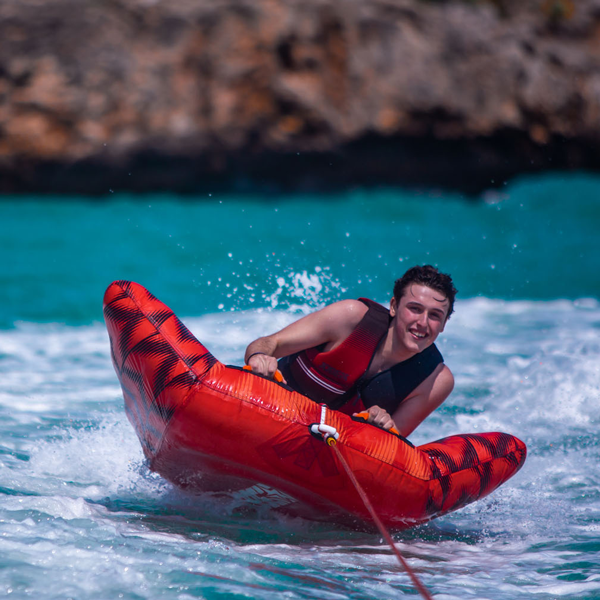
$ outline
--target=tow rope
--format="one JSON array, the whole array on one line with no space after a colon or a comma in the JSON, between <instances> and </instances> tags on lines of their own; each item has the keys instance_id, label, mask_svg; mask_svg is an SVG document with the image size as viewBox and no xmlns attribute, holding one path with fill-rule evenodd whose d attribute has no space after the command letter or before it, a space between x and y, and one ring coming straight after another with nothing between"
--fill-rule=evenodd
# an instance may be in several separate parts
<instances>
[{"instance_id":1,"label":"tow rope","mask_svg":"<svg viewBox=\"0 0 600 600\"><path fill-rule=\"evenodd\" d=\"M339 438L339 434L335 428L325 424L326 409L326 405L321 405L321 423L310 425L310 430L313 435L321 434L326 444L332 448L345 471L380 532L391 548L401 565L409 576L413 584L425 600L433 600L433 598L404 558L397 549L393 540L390 534L373 507L367 495L357 479L351 468L337 446L337 442Z\"/></svg>"}]
</instances>

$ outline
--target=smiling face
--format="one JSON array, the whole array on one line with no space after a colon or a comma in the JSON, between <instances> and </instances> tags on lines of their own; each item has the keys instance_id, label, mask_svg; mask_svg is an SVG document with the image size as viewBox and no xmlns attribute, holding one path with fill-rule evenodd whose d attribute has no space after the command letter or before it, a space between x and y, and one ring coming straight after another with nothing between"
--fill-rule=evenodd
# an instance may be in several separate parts
<instances>
[{"instance_id":1,"label":"smiling face","mask_svg":"<svg viewBox=\"0 0 600 600\"><path fill-rule=\"evenodd\" d=\"M448 317L449 301L443 294L424 285L412 284L406 290L398 302L393 298L390 305L390 313L393 318L394 344L400 350L408 351L412 354L421 352L434 343L439 334L443 331Z\"/></svg>"}]
</instances>

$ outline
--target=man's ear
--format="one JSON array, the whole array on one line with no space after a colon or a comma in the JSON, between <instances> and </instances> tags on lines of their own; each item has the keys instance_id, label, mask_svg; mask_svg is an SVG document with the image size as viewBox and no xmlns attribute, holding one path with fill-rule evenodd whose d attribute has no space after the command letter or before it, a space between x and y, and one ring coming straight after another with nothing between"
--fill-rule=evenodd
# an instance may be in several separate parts
<instances>
[{"instance_id":1,"label":"man's ear","mask_svg":"<svg viewBox=\"0 0 600 600\"><path fill-rule=\"evenodd\" d=\"M396 301L395 297L393 297L390 302L390 314L392 318L395 317L397 309Z\"/></svg>"}]
</instances>

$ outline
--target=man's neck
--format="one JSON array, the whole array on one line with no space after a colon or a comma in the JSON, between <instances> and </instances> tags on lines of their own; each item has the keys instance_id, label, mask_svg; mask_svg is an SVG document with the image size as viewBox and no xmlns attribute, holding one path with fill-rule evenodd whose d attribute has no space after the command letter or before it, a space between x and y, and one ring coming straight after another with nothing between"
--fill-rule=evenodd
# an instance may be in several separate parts
<instances>
[{"instance_id":1,"label":"man's neck","mask_svg":"<svg viewBox=\"0 0 600 600\"><path fill-rule=\"evenodd\" d=\"M388 369L399 363L409 359L417 353L408 349L394 338L392 326L390 326L385 338L379 347L375 355L370 371L377 373Z\"/></svg>"}]
</instances>

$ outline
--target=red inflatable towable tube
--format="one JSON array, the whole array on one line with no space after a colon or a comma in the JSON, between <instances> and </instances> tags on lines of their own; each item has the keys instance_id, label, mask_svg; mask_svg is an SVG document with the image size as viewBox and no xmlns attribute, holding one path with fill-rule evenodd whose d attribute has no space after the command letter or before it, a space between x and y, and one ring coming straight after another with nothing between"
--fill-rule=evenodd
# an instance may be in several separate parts
<instances>
[{"instance_id":1,"label":"red inflatable towable tube","mask_svg":"<svg viewBox=\"0 0 600 600\"><path fill-rule=\"evenodd\" d=\"M138 284L119 280L110 285L104 297L104 314L109 334L112 358L124 395L126 412L138 435L151 469L175 484L201 491L221 492L250 504L261 502L288 513L320 517L331 521L363 523L370 522L369 513L332 451L320 435L311 434L311 426L323 423L338 433L337 446L370 499L384 524L395 529L408 528L462 507L489 494L516 473L526 460L526 444L506 433L461 434L416 447L404 439L321 406L280 384L235 367L224 366L192 335L171 310Z\"/></svg>"}]
</instances>

